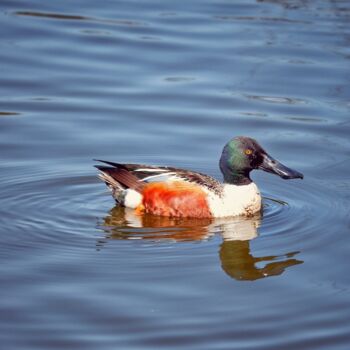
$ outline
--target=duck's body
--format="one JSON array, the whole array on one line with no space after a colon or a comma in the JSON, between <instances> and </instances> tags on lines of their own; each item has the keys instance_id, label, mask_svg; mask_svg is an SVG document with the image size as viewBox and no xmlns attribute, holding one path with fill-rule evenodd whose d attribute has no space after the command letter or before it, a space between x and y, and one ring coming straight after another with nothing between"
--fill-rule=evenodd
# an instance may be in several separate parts
<instances>
[{"instance_id":1,"label":"duck's body","mask_svg":"<svg viewBox=\"0 0 350 350\"><path fill-rule=\"evenodd\" d=\"M120 205L134 209L138 212L164 216L203 218L236 216L241 215L249 216L261 210L261 196L257 187L251 180L249 176L250 171L255 168L261 168L266 171L278 173L282 178L302 178L301 174L285 167L269 156L252 138L239 137L231 140L224 148L220 161L220 167L224 177L224 182L222 183L210 176L201 173L170 167L158 167L135 164L122 164L105 161L100 161L110 166L96 166L101 172L99 176L111 190L114 198Z\"/></svg>"},{"instance_id":2,"label":"duck's body","mask_svg":"<svg viewBox=\"0 0 350 350\"><path fill-rule=\"evenodd\" d=\"M253 214L261 209L261 197L256 185L252 183L243 186L221 183L210 176L182 169L162 167L152 167L135 164L120 164L108 162L112 167L97 166L101 172L100 177L112 191L113 196L117 202L126 207L157 215L177 217L194 217L201 218L220 217Z\"/></svg>"}]
</instances>

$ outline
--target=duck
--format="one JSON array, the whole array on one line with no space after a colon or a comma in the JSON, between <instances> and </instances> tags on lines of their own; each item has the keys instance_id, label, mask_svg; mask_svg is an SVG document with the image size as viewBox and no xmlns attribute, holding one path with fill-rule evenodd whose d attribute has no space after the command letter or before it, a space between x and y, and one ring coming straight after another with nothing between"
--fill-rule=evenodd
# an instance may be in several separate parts
<instances>
[{"instance_id":1,"label":"duck","mask_svg":"<svg viewBox=\"0 0 350 350\"><path fill-rule=\"evenodd\" d=\"M303 179L303 174L284 165L269 155L265 150L255 139L244 136L236 136L227 142L223 149L219 162L219 166L224 180L220 181L204 173L174 167L117 163L98 159L94 160L102 164L94 165L99 171L99 177L111 191L113 197L119 205L134 210L137 215L148 214L178 218L212 218L242 216L248 217L262 211L262 196L257 186L252 180L250 175L253 170L260 170L277 175L283 179Z\"/></svg>"}]
</instances>

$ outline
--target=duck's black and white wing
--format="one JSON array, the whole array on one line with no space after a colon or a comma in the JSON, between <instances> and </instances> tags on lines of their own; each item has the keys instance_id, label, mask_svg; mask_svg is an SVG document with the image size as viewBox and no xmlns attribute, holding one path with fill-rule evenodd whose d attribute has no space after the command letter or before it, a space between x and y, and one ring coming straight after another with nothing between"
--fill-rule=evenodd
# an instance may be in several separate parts
<instances>
[{"instance_id":1,"label":"duck's black and white wing","mask_svg":"<svg viewBox=\"0 0 350 350\"><path fill-rule=\"evenodd\" d=\"M196 184L216 193L220 193L222 190L222 185L219 181L208 175L183 169L171 167L162 167L137 164L123 164L100 160L97 161L102 162L110 166L98 165L96 166L101 172L100 178L109 186L116 186L115 182L119 183L122 189L131 188L141 192L145 184L153 182L184 181Z\"/></svg>"}]
</instances>

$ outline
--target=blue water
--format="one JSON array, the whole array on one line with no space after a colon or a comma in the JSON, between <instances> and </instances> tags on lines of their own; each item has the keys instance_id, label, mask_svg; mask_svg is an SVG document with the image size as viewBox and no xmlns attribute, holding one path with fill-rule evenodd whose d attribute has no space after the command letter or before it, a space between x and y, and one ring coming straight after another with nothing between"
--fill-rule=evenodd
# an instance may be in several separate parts
<instances>
[{"instance_id":1,"label":"blue water","mask_svg":"<svg viewBox=\"0 0 350 350\"><path fill-rule=\"evenodd\" d=\"M350 341L349 237L350 161L350 3L346 1L307 0L187 1L70 1L50 2L32 1L1 1L0 6L0 301L0 341L4 349L156 349L348 349ZM104 184L97 178L92 159L99 158L120 162L168 165L192 169L221 178L218 162L223 145L236 134L255 137L272 156L305 174L304 181L284 181L270 174L255 172L253 177L264 197L264 214L246 220L234 218L217 221L150 217L136 218L116 206Z\"/></svg>"}]
</instances>

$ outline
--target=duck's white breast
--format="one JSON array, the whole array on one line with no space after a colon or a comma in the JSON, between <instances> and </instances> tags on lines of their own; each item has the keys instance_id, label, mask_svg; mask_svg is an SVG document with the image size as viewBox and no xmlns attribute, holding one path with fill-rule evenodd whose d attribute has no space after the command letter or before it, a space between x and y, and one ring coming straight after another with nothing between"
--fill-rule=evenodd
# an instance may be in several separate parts
<instances>
[{"instance_id":1,"label":"duck's white breast","mask_svg":"<svg viewBox=\"0 0 350 350\"><path fill-rule=\"evenodd\" d=\"M248 216L260 211L261 207L261 196L259 191L256 185L253 182L247 185L237 186L238 185L225 184L222 195L220 196L212 192L208 192L208 199L209 207L211 212L214 217L222 217L244 215Z\"/></svg>"}]
</instances>

